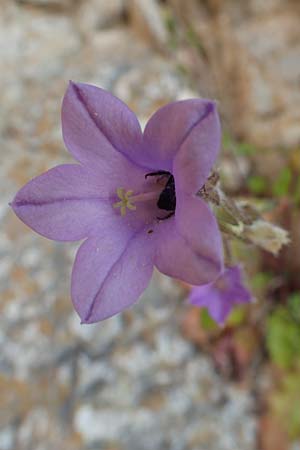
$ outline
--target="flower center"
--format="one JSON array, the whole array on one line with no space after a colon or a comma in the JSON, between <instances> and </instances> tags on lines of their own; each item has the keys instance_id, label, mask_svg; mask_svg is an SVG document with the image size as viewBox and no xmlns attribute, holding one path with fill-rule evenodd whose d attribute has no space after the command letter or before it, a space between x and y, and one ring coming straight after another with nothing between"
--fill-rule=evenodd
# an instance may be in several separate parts
<instances>
[{"instance_id":1,"label":"flower center","mask_svg":"<svg viewBox=\"0 0 300 450\"><path fill-rule=\"evenodd\" d=\"M173 175L169 172L165 171L158 171L145 174L145 178L156 176L156 184L153 191L143 193L134 195L132 190L126 190L122 187L117 189L117 195L120 200L113 204L113 208L120 208L121 216L125 216L127 212L127 209L132 210L136 210L136 203L141 202L146 202L152 200L157 200L156 204L157 208L170 212L166 217L156 217L160 220L164 220L170 217L175 213L176 203L175 183ZM165 186L161 192L162 181ZM165 181L166 177L168 181Z\"/></svg>"},{"instance_id":2,"label":"flower center","mask_svg":"<svg viewBox=\"0 0 300 450\"><path fill-rule=\"evenodd\" d=\"M152 200L157 198L157 192L153 191L154 192L148 192L140 194L134 195L132 190L127 190L127 191L123 188L118 188L117 191L117 195L119 198L121 200L113 204L114 209L115 208L120 208L120 210L121 216L125 216L127 211L127 209L132 210L136 210L136 206L134 203L147 201Z\"/></svg>"},{"instance_id":3,"label":"flower center","mask_svg":"<svg viewBox=\"0 0 300 450\"><path fill-rule=\"evenodd\" d=\"M167 182L164 189L163 190L160 195L157 204L158 208L168 211L175 211L176 205L175 180L174 182L174 176L170 174Z\"/></svg>"},{"instance_id":4,"label":"flower center","mask_svg":"<svg viewBox=\"0 0 300 450\"><path fill-rule=\"evenodd\" d=\"M170 172L166 171L158 171L156 172L152 172L145 175L146 180L148 176L158 176L158 181L162 180L167 176L167 181L164 188L159 197L157 203L157 207L162 210L171 211L167 216L163 217L158 217L159 220L164 220L170 217L175 213L176 205L176 200L175 183L174 176Z\"/></svg>"}]
</instances>

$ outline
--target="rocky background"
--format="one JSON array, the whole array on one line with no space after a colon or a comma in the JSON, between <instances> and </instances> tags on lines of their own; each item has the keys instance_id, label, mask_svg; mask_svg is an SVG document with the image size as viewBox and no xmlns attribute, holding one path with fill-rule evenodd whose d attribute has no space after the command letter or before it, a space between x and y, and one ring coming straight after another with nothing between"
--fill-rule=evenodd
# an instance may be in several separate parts
<instances>
[{"instance_id":1,"label":"rocky background","mask_svg":"<svg viewBox=\"0 0 300 450\"><path fill-rule=\"evenodd\" d=\"M299 450L300 420L299 330L300 256L300 3L296 0L248 0L166 0L0 0L0 150L1 154L0 253L0 450L257 450ZM138 306L123 314L96 325L82 326L72 308L69 296L70 271L76 245L54 243L34 234L13 215L8 206L15 193L26 181L53 166L71 160L63 146L60 127L60 105L69 79L100 85L121 98L145 121L156 108L172 100L201 95L218 99L224 126L224 150L220 164L224 185L230 194L252 196L272 205L267 210L267 217L291 230L292 244L277 259L244 246L236 246L235 251L247 264L250 281L259 302L258 306L234 316L225 329L219 330L204 316L185 304L186 288L157 273Z\"/></svg>"}]
</instances>

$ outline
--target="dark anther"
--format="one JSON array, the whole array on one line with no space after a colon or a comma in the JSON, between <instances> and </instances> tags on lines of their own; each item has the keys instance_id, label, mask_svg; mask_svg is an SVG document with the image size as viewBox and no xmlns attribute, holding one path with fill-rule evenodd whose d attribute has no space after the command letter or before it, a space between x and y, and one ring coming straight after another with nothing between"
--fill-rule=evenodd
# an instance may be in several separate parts
<instances>
[{"instance_id":1,"label":"dark anther","mask_svg":"<svg viewBox=\"0 0 300 450\"><path fill-rule=\"evenodd\" d=\"M166 171L159 171L155 172L152 172L145 174L145 179L147 179L147 177L152 176L166 175L169 176L170 174L170 172Z\"/></svg>"},{"instance_id":2,"label":"dark anther","mask_svg":"<svg viewBox=\"0 0 300 450\"><path fill-rule=\"evenodd\" d=\"M159 171L155 172L152 172L145 175L146 180L148 176L167 176L168 178L164 188L161 193L158 200L157 205L158 208L167 211L171 212L165 217L161 218L157 217L158 220L165 220L174 215L176 207L176 198L175 185L174 176L170 172L166 171Z\"/></svg>"},{"instance_id":3,"label":"dark anther","mask_svg":"<svg viewBox=\"0 0 300 450\"><path fill-rule=\"evenodd\" d=\"M153 232L152 228L151 230L150 228L147 232L148 234L152 234Z\"/></svg>"}]
</instances>

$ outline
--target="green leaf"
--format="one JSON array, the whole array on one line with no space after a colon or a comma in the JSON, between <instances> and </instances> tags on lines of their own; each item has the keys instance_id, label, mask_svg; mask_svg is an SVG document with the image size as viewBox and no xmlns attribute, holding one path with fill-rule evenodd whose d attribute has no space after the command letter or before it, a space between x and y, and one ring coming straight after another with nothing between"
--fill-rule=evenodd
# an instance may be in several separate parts
<instances>
[{"instance_id":1,"label":"green leaf","mask_svg":"<svg viewBox=\"0 0 300 450\"><path fill-rule=\"evenodd\" d=\"M173 50L177 48L178 44L177 27L176 21L174 17L171 13L166 13L165 16L165 25L169 35L169 44L170 46Z\"/></svg>"},{"instance_id":2,"label":"green leaf","mask_svg":"<svg viewBox=\"0 0 300 450\"><path fill-rule=\"evenodd\" d=\"M189 26L186 31L186 38L190 46L195 48L201 56L207 57L205 49L203 45L197 32L190 26Z\"/></svg>"},{"instance_id":3,"label":"green leaf","mask_svg":"<svg viewBox=\"0 0 300 450\"><path fill-rule=\"evenodd\" d=\"M273 276L272 273L266 272L257 272L252 278L252 285L253 289L258 290L263 290L267 288Z\"/></svg>"},{"instance_id":4,"label":"green leaf","mask_svg":"<svg viewBox=\"0 0 300 450\"><path fill-rule=\"evenodd\" d=\"M234 146L235 145L231 136L227 131L224 131L222 137L222 146L227 150L232 149Z\"/></svg>"},{"instance_id":5,"label":"green leaf","mask_svg":"<svg viewBox=\"0 0 300 450\"><path fill-rule=\"evenodd\" d=\"M252 193L256 195L265 193L267 189L268 185L266 179L263 177L258 175L254 175L249 178L247 183L248 187Z\"/></svg>"},{"instance_id":6,"label":"green leaf","mask_svg":"<svg viewBox=\"0 0 300 450\"><path fill-rule=\"evenodd\" d=\"M299 360L300 356L300 329L299 322L294 319L288 308L281 306L276 309L267 321L266 328L266 342L271 358L279 367L287 369L295 366Z\"/></svg>"},{"instance_id":7,"label":"green leaf","mask_svg":"<svg viewBox=\"0 0 300 450\"><path fill-rule=\"evenodd\" d=\"M294 193L294 200L297 206L300 206L300 176L298 176L296 180L296 183Z\"/></svg>"},{"instance_id":8,"label":"green leaf","mask_svg":"<svg viewBox=\"0 0 300 450\"><path fill-rule=\"evenodd\" d=\"M256 147L252 144L245 142L239 142L238 144L237 142L236 149L237 153L238 153L245 156L249 156L253 155L256 151Z\"/></svg>"},{"instance_id":9,"label":"green leaf","mask_svg":"<svg viewBox=\"0 0 300 450\"><path fill-rule=\"evenodd\" d=\"M271 401L272 406L275 412L281 420L285 428L291 439L295 439L300 437L300 388L299 390L300 382L300 373L298 372L287 374L283 380L282 384L279 389L272 394Z\"/></svg>"},{"instance_id":10,"label":"green leaf","mask_svg":"<svg viewBox=\"0 0 300 450\"><path fill-rule=\"evenodd\" d=\"M292 179L292 173L289 167L284 167L280 173L278 178L277 179L273 184L272 189L273 194L277 197L280 197L288 195Z\"/></svg>"},{"instance_id":11,"label":"green leaf","mask_svg":"<svg viewBox=\"0 0 300 450\"><path fill-rule=\"evenodd\" d=\"M228 131L223 132L222 140L222 144L225 149L229 150L233 150L235 153L246 156L250 156L254 154L256 152L256 148L254 145L247 142L239 142L235 141Z\"/></svg>"},{"instance_id":12,"label":"green leaf","mask_svg":"<svg viewBox=\"0 0 300 450\"><path fill-rule=\"evenodd\" d=\"M246 317L246 312L245 307L241 307L243 306L234 308L229 317L227 321L228 325L235 327L236 327L242 324L244 321Z\"/></svg>"},{"instance_id":13,"label":"green leaf","mask_svg":"<svg viewBox=\"0 0 300 450\"><path fill-rule=\"evenodd\" d=\"M200 311L200 323L203 328L204 329L208 331L214 330L218 329L218 325L216 323L211 317L208 312L207 308L202 308Z\"/></svg>"},{"instance_id":14,"label":"green leaf","mask_svg":"<svg viewBox=\"0 0 300 450\"><path fill-rule=\"evenodd\" d=\"M289 296L288 301L288 307L290 312L292 316L296 321L300 321L300 292L296 292Z\"/></svg>"}]
</instances>

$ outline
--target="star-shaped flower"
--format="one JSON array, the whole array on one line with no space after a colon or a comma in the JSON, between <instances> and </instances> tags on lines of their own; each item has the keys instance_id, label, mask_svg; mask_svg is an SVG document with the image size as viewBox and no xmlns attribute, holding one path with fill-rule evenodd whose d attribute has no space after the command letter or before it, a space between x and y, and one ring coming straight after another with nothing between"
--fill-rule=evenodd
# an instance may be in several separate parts
<instances>
[{"instance_id":1,"label":"star-shaped flower","mask_svg":"<svg viewBox=\"0 0 300 450\"><path fill-rule=\"evenodd\" d=\"M234 306L241 304L250 302L253 298L250 292L245 286L243 282L242 271L240 266L233 266L224 270L224 272L214 281L205 285L199 286L195 286L191 291L189 298L190 303L196 306L207 308L212 318L219 324L223 324Z\"/></svg>"},{"instance_id":2,"label":"star-shaped flower","mask_svg":"<svg viewBox=\"0 0 300 450\"><path fill-rule=\"evenodd\" d=\"M135 115L124 103L109 93L94 86L70 82L62 107L62 127L65 144L79 164L67 164L56 167L30 181L17 193L12 206L18 217L35 231L48 238L60 241L73 241L85 239L77 253L72 273L71 294L75 308L84 323L92 323L109 317L134 304L148 284L155 266L163 273L192 284L208 283L215 279L222 269L223 259L221 238L215 217L206 203L195 195L204 184L218 154L220 143L220 125L215 103L209 100L193 99L171 103L158 110L150 119L143 134Z\"/></svg>"}]
</instances>

